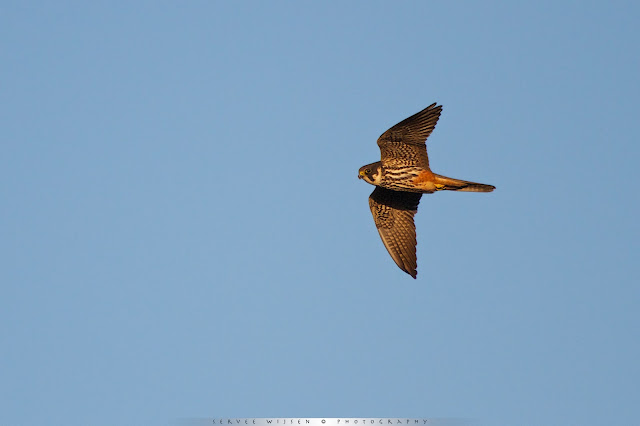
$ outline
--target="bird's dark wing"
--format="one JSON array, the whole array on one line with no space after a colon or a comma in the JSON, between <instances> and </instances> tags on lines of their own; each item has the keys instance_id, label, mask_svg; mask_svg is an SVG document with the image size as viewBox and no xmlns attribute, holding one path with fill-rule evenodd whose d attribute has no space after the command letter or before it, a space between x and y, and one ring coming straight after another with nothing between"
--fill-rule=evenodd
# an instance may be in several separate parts
<instances>
[{"instance_id":1,"label":"bird's dark wing","mask_svg":"<svg viewBox=\"0 0 640 426\"><path fill-rule=\"evenodd\" d=\"M423 110L393 126L381 135L377 142L381 151L381 162L384 167L395 168L409 166L417 166L428 169L429 165L425 141L434 129L438 120L442 110L442 105L438 106L434 103Z\"/></svg>"},{"instance_id":2,"label":"bird's dark wing","mask_svg":"<svg viewBox=\"0 0 640 426\"><path fill-rule=\"evenodd\" d=\"M377 186L369 197L369 205L377 228L381 238L390 255L398 266L414 278L417 276L416 241L416 235L414 219L422 193L418 193L394 191Z\"/></svg>"}]
</instances>

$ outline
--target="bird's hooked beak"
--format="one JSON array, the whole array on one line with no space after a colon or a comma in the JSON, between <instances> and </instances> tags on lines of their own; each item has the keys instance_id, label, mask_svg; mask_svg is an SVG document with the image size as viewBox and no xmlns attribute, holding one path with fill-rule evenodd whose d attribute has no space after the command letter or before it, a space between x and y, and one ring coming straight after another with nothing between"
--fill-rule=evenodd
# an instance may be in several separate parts
<instances>
[{"instance_id":1,"label":"bird's hooked beak","mask_svg":"<svg viewBox=\"0 0 640 426\"><path fill-rule=\"evenodd\" d=\"M364 172L360 171L358 175L358 179L362 179L364 174Z\"/></svg>"}]
</instances>

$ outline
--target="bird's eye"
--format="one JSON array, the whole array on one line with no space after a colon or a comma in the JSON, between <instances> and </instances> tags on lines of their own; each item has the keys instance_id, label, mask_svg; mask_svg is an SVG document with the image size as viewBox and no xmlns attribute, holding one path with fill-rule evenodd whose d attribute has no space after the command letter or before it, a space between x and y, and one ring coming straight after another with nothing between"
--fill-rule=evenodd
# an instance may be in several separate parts
<instances>
[{"instance_id":1,"label":"bird's eye","mask_svg":"<svg viewBox=\"0 0 640 426\"><path fill-rule=\"evenodd\" d=\"M371 172L370 169L366 169L365 172L367 174L369 174Z\"/></svg>"}]
</instances>

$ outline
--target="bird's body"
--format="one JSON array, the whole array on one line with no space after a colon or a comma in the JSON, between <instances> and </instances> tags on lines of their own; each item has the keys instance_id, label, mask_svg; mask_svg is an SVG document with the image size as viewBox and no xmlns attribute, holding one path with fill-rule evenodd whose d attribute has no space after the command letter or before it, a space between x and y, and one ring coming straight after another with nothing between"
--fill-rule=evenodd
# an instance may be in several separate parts
<instances>
[{"instance_id":1,"label":"bird's body","mask_svg":"<svg viewBox=\"0 0 640 426\"><path fill-rule=\"evenodd\" d=\"M382 240L389 253L398 266L414 278L417 276L416 243L415 225L413 217L417 211L418 204L423 193L431 193L442 190L473 192L492 192L495 186L451 178L433 173L430 168L425 141L433 130L439 118L442 108L434 103L425 109L395 125L380 136L378 142L381 152L381 161L369 164L360 168L358 177L377 187L369 198L369 205Z\"/></svg>"},{"instance_id":2,"label":"bird's body","mask_svg":"<svg viewBox=\"0 0 640 426\"><path fill-rule=\"evenodd\" d=\"M428 168L423 169L418 167L405 167L386 169L381 162L376 162L362 167L360 171L373 170L368 181L367 174L361 175L364 180L371 184L392 190L401 191L423 193L432 193L441 190L451 190L473 192L491 192L496 187L442 176L434 173Z\"/></svg>"}]
</instances>

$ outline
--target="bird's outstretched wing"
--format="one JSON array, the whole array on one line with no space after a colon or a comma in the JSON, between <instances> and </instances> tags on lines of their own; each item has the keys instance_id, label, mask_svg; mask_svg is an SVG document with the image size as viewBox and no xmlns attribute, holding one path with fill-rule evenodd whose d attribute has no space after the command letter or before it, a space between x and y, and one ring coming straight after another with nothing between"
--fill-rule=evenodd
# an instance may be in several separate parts
<instances>
[{"instance_id":1,"label":"bird's outstretched wing","mask_svg":"<svg viewBox=\"0 0 640 426\"><path fill-rule=\"evenodd\" d=\"M416 238L414 219L422 193L418 193L394 191L377 186L369 197L369 205L377 228L381 238L390 255L399 267L415 279L417 275Z\"/></svg>"},{"instance_id":2,"label":"bird's outstretched wing","mask_svg":"<svg viewBox=\"0 0 640 426\"><path fill-rule=\"evenodd\" d=\"M429 165L425 141L434 129L442 111L442 106L434 103L423 110L404 120L389 129L380 136L377 142L381 151L381 162L384 167L395 168L409 166L417 166L428 169Z\"/></svg>"}]
</instances>

